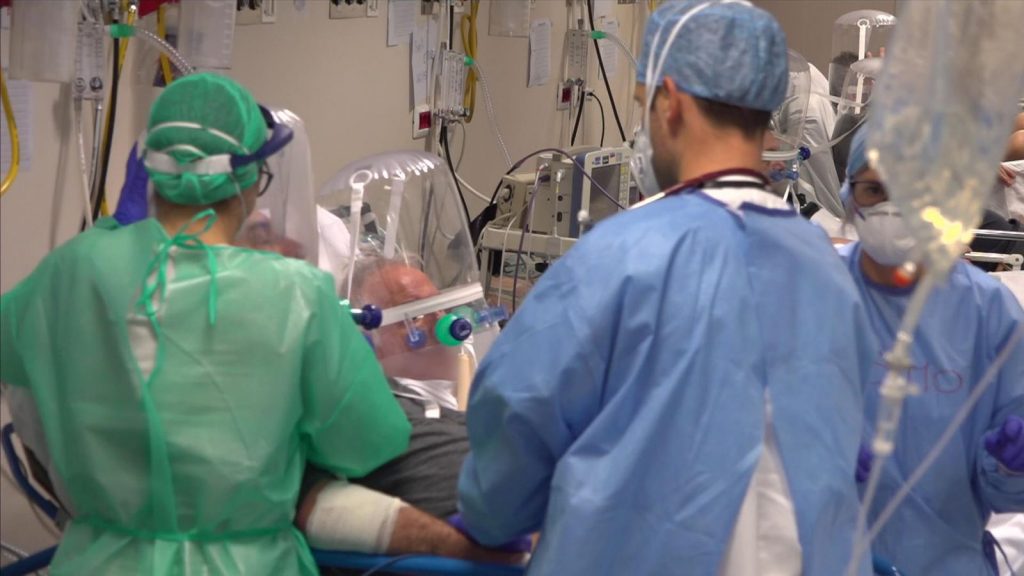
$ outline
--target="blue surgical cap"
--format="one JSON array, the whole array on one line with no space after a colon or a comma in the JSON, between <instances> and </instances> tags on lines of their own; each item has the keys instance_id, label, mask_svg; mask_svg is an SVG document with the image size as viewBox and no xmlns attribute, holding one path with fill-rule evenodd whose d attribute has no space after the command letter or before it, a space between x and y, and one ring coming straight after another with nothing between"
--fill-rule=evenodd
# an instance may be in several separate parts
<instances>
[{"instance_id":1,"label":"blue surgical cap","mask_svg":"<svg viewBox=\"0 0 1024 576\"><path fill-rule=\"evenodd\" d=\"M665 77L671 77L680 89L696 97L755 110L772 111L782 103L788 88L788 68L786 38L778 22L766 11L745 3L725 3L687 0L678 2L664 2L647 21L637 79L640 84L645 83L648 58L660 58L675 25L692 9L709 4L686 21L673 41L663 68L654 83L660 84ZM661 32L656 49L658 54L651 55L652 46L660 28Z\"/></svg>"},{"instance_id":2,"label":"blue surgical cap","mask_svg":"<svg viewBox=\"0 0 1024 576\"><path fill-rule=\"evenodd\" d=\"M846 178L840 192L841 202L846 203L850 196L850 190L849 181L859 172L867 168L866 150L867 134L868 130L863 126L857 129L853 137L849 151L846 169Z\"/></svg>"},{"instance_id":3,"label":"blue surgical cap","mask_svg":"<svg viewBox=\"0 0 1024 576\"><path fill-rule=\"evenodd\" d=\"M848 158L846 175L848 179L867 167L866 153L867 129L863 127L857 130L853 138L850 149Z\"/></svg>"}]
</instances>

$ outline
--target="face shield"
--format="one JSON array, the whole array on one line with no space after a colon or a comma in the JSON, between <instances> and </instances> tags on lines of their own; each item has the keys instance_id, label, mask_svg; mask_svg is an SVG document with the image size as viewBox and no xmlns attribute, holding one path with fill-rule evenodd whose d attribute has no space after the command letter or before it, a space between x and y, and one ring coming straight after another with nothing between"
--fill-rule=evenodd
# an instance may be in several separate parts
<instances>
[{"instance_id":1,"label":"face shield","mask_svg":"<svg viewBox=\"0 0 1024 576\"><path fill-rule=\"evenodd\" d=\"M852 64L847 71L840 94L837 112L840 116L847 114L861 115L865 107L869 104L876 80L880 76L883 61L878 56L861 60Z\"/></svg>"},{"instance_id":2,"label":"face shield","mask_svg":"<svg viewBox=\"0 0 1024 576\"><path fill-rule=\"evenodd\" d=\"M799 178L799 163L801 159L801 149L810 92L811 77L809 65L799 53L788 50L788 83L786 96L781 105L772 112L769 129L765 137L765 144L762 156L767 174L775 192L787 199L795 190L796 183Z\"/></svg>"},{"instance_id":3,"label":"face shield","mask_svg":"<svg viewBox=\"0 0 1024 576\"><path fill-rule=\"evenodd\" d=\"M860 10L845 14L836 20L833 26L832 55L828 70L828 77L831 97L840 97L843 83L852 64L869 57L882 57L884 49L890 45L891 36L895 27L896 19L892 14L875 10Z\"/></svg>"},{"instance_id":4,"label":"face shield","mask_svg":"<svg viewBox=\"0 0 1024 576\"><path fill-rule=\"evenodd\" d=\"M340 294L356 309L370 304L382 310L382 326L368 333L387 376L420 380L443 380L460 383L460 393L467 394L473 359L480 360L498 332L498 322L506 317L503 311L486 305L464 209L451 176L440 158L420 151L378 155L351 164L335 175L320 191L319 206L346 223L351 235L350 253L354 255Z\"/></svg>"},{"instance_id":5,"label":"face shield","mask_svg":"<svg viewBox=\"0 0 1024 576\"><path fill-rule=\"evenodd\" d=\"M880 77L883 62L881 58L868 58L850 65L841 93L845 96L838 103L836 124L833 130L833 160L837 174L843 180L846 176L846 166L853 135L860 129L867 116L867 112L871 97L874 91L876 79Z\"/></svg>"},{"instance_id":6,"label":"face shield","mask_svg":"<svg viewBox=\"0 0 1024 576\"><path fill-rule=\"evenodd\" d=\"M270 109L274 121L289 128L294 135L292 142L278 153L266 159L261 170L260 194L246 221L236 237L236 244L244 247L276 252L288 257L302 259L314 265L318 264L319 237L316 216L316 205L312 181L312 169L308 136L303 121L292 112L284 109Z\"/></svg>"}]
</instances>

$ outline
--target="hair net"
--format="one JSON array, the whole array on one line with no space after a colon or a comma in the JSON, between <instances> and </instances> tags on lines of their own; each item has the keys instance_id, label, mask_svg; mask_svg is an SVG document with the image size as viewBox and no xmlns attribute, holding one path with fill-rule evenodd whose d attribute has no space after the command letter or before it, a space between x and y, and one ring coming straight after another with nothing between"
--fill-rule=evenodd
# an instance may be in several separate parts
<instances>
[{"instance_id":1,"label":"hair net","mask_svg":"<svg viewBox=\"0 0 1024 576\"><path fill-rule=\"evenodd\" d=\"M867 129L857 129L853 137L848 158L846 175L846 179L843 185L840 193L841 199L844 204L849 200L851 191L850 186L850 180L859 172L867 168L866 149L867 133Z\"/></svg>"},{"instance_id":2,"label":"hair net","mask_svg":"<svg viewBox=\"0 0 1024 576\"><path fill-rule=\"evenodd\" d=\"M849 154L847 165L847 179L853 178L853 176L867 167L866 150L867 130L859 129L854 135Z\"/></svg>"},{"instance_id":3,"label":"hair net","mask_svg":"<svg viewBox=\"0 0 1024 576\"><path fill-rule=\"evenodd\" d=\"M267 125L256 101L247 89L227 77L206 73L187 76L175 81L157 98L152 108L147 128L146 148L170 155L181 165L213 155L228 154L251 154L261 147L267 137ZM202 174L187 172L175 174L165 173L147 166L147 171L158 193L170 202L188 205L208 205L229 198L256 183L259 177L258 162L236 168L232 173Z\"/></svg>"},{"instance_id":4,"label":"hair net","mask_svg":"<svg viewBox=\"0 0 1024 576\"><path fill-rule=\"evenodd\" d=\"M781 27L769 13L744 2L701 2L687 0L683 2L668 2L661 5L651 16L646 26L637 81L646 84L646 63L653 57L659 59L661 54L669 50L660 73L656 70L658 63L654 62L655 84L660 84L663 78L670 77L684 91L697 97L751 109L769 111L778 108L786 95L788 83L786 39ZM673 30L680 20L689 16L683 28L673 35Z\"/></svg>"}]
</instances>

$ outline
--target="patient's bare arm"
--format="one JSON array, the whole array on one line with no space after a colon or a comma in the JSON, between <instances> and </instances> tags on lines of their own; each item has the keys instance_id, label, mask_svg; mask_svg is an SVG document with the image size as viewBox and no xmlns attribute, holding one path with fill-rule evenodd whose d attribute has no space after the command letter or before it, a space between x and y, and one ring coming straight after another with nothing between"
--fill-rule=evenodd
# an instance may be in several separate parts
<instances>
[{"instance_id":1,"label":"patient's bare arm","mask_svg":"<svg viewBox=\"0 0 1024 576\"><path fill-rule=\"evenodd\" d=\"M522 561L523 555L492 551L474 544L458 531L445 522L418 509L408 505L402 505L397 511L392 532L383 552L389 554L422 554L451 557L481 562L498 563L516 563ZM310 517L317 505L318 497L332 481L322 481L310 490L302 500L296 518L296 525L304 532L308 532ZM367 530L376 530L376 526L365 526ZM360 553L366 550L352 550Z\"/></svg>"}]
</instances>

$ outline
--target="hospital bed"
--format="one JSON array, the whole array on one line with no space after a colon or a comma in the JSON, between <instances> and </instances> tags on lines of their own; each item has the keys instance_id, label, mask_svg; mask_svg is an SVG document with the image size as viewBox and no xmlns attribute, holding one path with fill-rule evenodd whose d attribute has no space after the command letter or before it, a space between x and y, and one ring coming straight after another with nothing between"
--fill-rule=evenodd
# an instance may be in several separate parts
<instances>
[{"instance_id":1,"label":"hospital bed","mask_svg":"<svg viewBox=\"0 0 1024 576\"><path fill-rule=\"evenodd\" d=\"M413 576L522 576L526 568L519 566L486 564L451 558L423 555L402 555L394 556L365 554L339 551L312 550L314 558L321 569L342 569L368 574L399 574ZM29 479L25 468L14 447L14 424L7 423L0 432L0 445L16 483L32 504L54 521L62 514L60 506L38 490ZM34 573L47 567L52 560L56 550L56 545L0 568L0 576L22 576Z\"/></svg>"},{"instance_id":2,"label":"hospital bed","mask_svg":"<svg viewBox=\"0 0 1024 576\"><path fill-rule=\"evenodd\" d=\"M363 575L380 574L399 574L413 576L524 576L526 567L477 563L464 560L426 555L407 555L389 556L313 549L313 557L321 569L344 569L350 571L362 571ZM13 441L14 431L13 425L9 423L3 427L0 437L0 445L15 480L30 502L55 521L61 512L60 507L33 486L15 449ZM25 576L46 568L52 560L56 551L56 545L0 568L0 576ZM873 562L874 573L879 576L902 576L898 569L882 558L874 557Z\"/></svg>"},{"instance_id":3,"label":"hospital bed","mask_svg":"<svg viewBox=\"0 0 1024 576\"><path fill-rule=\"evenodd\" d=\"M1021 271L1024 266L1024 257L1020 254L983 253L979 252L969 252L964 256L969 260L975 262L1001 263L1005 264L1013 271ZM978 238L1000 240L1009 240L1017 242L1024 242L1024 232L979 229L974 231L974 236Z\"/></svg>"},{"instance_id":4,"label":"hospital bed","mask_svg":"<svg viewBox=\"0 0 1024 576\"><path fill-rule=\"evenodd\" d=\"M344 569L350 571L362 571L363 575L378 574L399 574L413 576L523 576L526 567L476 563L464 560L426 555L405 555L391 556L366 554L338 551L313 550L314 559L321 569ZM36 489L29 480L24 467L14 448L13 437L15 432L11 423L2 428L2 450L16 482L31 502L53 520L61 513L59 506ZM56 545L1 568L0 576L25 576L43 569L50 564L56 551ZM888 562L878 557L873 559L874 573L879 576L900 576L900 572Z\"/></svg>"}]
</instances>

